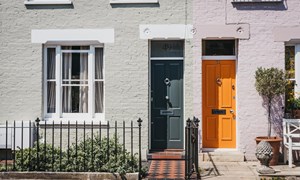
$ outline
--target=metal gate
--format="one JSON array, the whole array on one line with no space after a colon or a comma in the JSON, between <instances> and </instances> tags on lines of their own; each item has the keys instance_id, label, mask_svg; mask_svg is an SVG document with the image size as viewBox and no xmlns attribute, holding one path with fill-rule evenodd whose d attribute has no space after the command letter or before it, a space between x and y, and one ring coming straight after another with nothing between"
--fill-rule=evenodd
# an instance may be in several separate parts
<instances>
[{"instance_id":1,"label":"metal gate","mask_svg":"<svg viewBox=\"0 0 300 180\"><path fill-rule=\"evenodd\" d=\"M194 117L192 121L190 118L187 121L185 129L185 179L189 179L194 178L200 179L199 167L198 160L198 133L199 123L199 119Z\"/></svg>"}]
</instances>

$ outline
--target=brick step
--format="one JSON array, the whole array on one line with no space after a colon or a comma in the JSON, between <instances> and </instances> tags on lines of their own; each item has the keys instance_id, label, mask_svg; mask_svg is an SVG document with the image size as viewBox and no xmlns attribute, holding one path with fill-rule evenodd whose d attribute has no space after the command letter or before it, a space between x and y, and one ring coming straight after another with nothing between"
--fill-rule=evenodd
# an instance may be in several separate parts
<instances>
[{"instance_id":1,"label":"brick step","mask_svg":"<svg viewBox=\"0 0 300 180\"><path fill-rule=\"evenodd\" d=\"M222 152L205 152L199 153L199 161L202 162L208 161L221 162L243 162L244 160L244 154L240 152L234 151L226 151Z\"/></svg>"},{"instance_id":2,"label":"brick step","mask_svg":"<svg viewBox=\"0 0 300 180\"><path fill-rule=\"evenodd\" d=\"M147 154L147 159L150 160L183 160L185 159L184 152L182 151L163 151L161 152L151 152Z\"/></svg>"}]
</instances>

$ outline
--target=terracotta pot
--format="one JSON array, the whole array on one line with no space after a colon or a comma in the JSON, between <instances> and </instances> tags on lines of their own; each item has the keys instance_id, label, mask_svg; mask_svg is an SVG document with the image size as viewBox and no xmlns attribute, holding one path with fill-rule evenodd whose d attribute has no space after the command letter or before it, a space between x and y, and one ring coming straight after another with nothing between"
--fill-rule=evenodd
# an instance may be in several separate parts
<instances>
[{"instance_id":1,"label":"terracotta pot","mask_svg":"<svg viewBox=\"0 0 300 180\"><path fill-rule=\"evenodd\" d=\"M282 140L282 138L278 137L272 137L268 138L267 136L263 136L259 137L256 137L256 143L257 145L260 141L264 140L268 142L269 142L272 147L273 151L273 157L268 165L273 166L278 164L279 154L280 144Z\"/></svg>"},{"instance_id":2,"label":"terracotta pot","mask_svg":"<svg viewBox=\"0 0 300 180\"><path fill-rule=\"evenodd\" d=\"M296 119L300 118L300 110L296 109L298 110L293 110L292 114L293 116L293 118L298 118Z\"/></svg>"}]
</instances>

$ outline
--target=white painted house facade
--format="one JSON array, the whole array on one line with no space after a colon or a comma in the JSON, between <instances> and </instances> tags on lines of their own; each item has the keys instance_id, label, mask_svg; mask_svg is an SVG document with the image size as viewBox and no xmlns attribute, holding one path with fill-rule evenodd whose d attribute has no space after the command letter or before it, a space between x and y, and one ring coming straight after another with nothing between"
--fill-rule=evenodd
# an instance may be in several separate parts
<instances>
[{"instance_id":1,"label":"white painted house facade","mask_svg":"<svg viewBox=\"0 0 300 180\"><path fill-rule=\"evenodd\" d=\"M9 1L0 0L0 56L0 122L19 120L33 120L37 117L50 122L79 122L83 120L97 122L117 121L129 123L139 118L143 118L142 133L143 154L149 150L184 149L184 127L186 118L198 117L201 121L199 146L205 151L215 150L244 152L246 159L254 159L255 136L266 135L267 116L260 97L254 87L254 73L258 66L284 68L285 58L285 46L295 46L296 58L296 83L300 78L300 66L298 62L300 49L299 32L300 26L298 10L300 6L299 0L273 0L268 2L251 0L137 0L92 0L88 1L70 0L39 0ZM272 112L280 125L284 106L283 102ZM211 110L216 103L221 103ZM211 111L216 117L210 116Z\"/></svg>"}]
</instances>

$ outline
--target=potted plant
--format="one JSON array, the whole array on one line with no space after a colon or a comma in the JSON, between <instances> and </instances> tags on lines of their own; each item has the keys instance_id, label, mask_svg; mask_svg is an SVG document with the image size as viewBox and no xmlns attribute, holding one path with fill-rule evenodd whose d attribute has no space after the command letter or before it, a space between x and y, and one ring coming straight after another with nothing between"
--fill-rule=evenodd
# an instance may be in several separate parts
<instances>
[{"instance_id":1,"label":"potted plant","mask_svg":"<svg viewBox=\"0 0 300 180\"><path fill-rule=\"evenodd\" d=\"M263 136L259 137L256 138L256 142L258 143L263 140L267 141L271 144L273 151L273 157L270 163L270 165L276 165L278 162L280 143L283 139L279 137L271 137L272 125L271 109L274 102L275 98L285 93L285 87L287 83L285 76L285 73L277 68L264 68L260 67L256 70L255 74L255 78L256 80L255 85L256 89L266 102L268 115L268 132L267 136Z\"/></svg>"}]
</instances>

